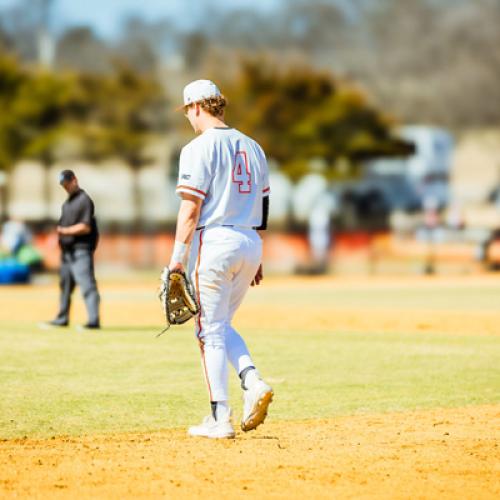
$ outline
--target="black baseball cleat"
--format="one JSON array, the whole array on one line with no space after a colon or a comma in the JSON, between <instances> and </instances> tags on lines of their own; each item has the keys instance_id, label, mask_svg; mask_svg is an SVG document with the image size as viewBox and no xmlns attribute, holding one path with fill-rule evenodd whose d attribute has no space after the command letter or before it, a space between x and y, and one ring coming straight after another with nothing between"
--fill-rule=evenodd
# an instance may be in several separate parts
<instances>
[{"instance_id":1,"label":"black baseball cleat","mask_svg":"<svg viewBox=\"0 0 500 500\"><path fill-rule=\"evenodd\" d=\"M59 328L68 326L68 321L66 321L58 319L55 319L50 321L41 323L39 324L39 328L44 329Z\"/></svg>"},{"instance_id":2,"label":"black baseball cleat","mask_svg":"<svg viewBox=\"0 0 500 500\"><path fill-rule=\"evenodd\" d=\"M84 325L79 325L77 328L77 330L81 331L94 330L98 330L102 327L100 327L100 323L87 323Z\"/></svg>"}]
</instances>

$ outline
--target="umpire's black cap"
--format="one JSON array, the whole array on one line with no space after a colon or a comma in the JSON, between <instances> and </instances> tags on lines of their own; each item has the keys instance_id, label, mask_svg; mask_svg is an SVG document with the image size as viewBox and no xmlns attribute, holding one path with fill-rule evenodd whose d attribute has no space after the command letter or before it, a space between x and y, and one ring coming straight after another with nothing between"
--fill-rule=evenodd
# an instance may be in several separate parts
<instances>
[{"instance_id":1,"label":"umpire's black cap","mask_svg":"<svg viewBox=\"0 0 500 500\"><path fill-rule=\"evenodd\" d=\"M62 184L65 182L71 181L72 180L76 177L73 171L68 169L69 170L64 170L60 172L59 179L59 183Z\"/></svg>"}]
</instances>

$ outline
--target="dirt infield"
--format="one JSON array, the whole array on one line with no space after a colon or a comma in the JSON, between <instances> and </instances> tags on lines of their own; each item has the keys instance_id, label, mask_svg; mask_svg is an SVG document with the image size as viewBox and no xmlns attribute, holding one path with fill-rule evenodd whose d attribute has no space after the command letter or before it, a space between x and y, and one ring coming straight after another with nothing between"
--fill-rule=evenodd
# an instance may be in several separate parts
<instances>
[{"instance_id":1,"label":"dirt infield","mask_svg":"<svg viewBox=\"0 0 500 500\"><path fill-rule=\"evenodd\" d=\"M149 434L132 434L38 440L17 440L0 442L0 496L4 498L114 498L147 497L188 498L192 497L247 498L496 498L500 495L500 405L460 409L347 417L328 420L297 422L270 422L251 434L238 433L235 440L213 441L186 437L185 430L178 429Z\"/></svg>"}]
</instances>

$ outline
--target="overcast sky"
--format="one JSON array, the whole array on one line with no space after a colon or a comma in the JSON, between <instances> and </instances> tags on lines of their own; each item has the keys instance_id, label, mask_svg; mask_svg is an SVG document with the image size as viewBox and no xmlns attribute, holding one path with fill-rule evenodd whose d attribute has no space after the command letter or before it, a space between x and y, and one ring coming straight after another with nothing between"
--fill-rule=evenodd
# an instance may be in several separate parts
<instances>
[{"instance_id":1,"label":"overcast sky","mask_svg":"<svg viewBox=\"0 0 500 500\"><path fill-rule=\"evenodd\" d=\"M189 27L198 23L210 9L227 10L242 8L250 8L262 11L271 11L283 0L53 0L53 5L51 13L51 25L58 32L68 26L82 24L92 26L99 35L106 37L114 37L119 33L121 25L126 18L132 16L138 16L150 21L159 20L165 18L173 19L180 26ZM20 4L23 0L0 0L0 12L5 9Z\"/></svg>"}]
</instances>

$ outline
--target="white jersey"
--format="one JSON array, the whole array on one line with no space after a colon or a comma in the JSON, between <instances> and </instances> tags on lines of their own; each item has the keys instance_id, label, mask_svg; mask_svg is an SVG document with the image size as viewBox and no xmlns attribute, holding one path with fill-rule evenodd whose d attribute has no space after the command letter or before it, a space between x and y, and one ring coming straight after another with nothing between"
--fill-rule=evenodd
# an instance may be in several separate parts
<instances>
[{"instance_id":1,"label":"white jersey","mask_svg":"<svg viewBox=\"0 0 500 500\"><path fill-rule=\"evenodd\" d=\"M263 221L263 197L270 193L268 166L263 150L254 140L233 128L212 128L207 130L184 147L180 155L179 178L176 192L191 194L204 200L201 209L199 226L228 225L252 228L260 226Z\"/></svg>"}]
</instances>

